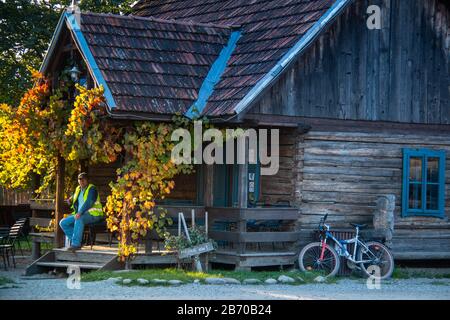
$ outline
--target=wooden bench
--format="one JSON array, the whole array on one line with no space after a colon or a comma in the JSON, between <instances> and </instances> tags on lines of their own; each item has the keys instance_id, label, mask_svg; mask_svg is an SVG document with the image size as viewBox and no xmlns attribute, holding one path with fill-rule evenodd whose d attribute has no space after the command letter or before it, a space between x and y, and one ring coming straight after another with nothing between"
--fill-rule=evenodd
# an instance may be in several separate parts
<instances>
[{"instance_id":1,"label":"wooden bench","mask_svg":"<svg viewBox=\"0 0 450 320\"><path fill-rule=\"evenodd\" d=\"M42 218L30 217L30 227L32 231L29 233L32 243L32 259L35 260L41 257L41 243L54 243L54 239L55 235L54 232L38 232L34 231L36 226L41 227L48 227L52 219L48 218Z\"/></svg>"}]
</instances>

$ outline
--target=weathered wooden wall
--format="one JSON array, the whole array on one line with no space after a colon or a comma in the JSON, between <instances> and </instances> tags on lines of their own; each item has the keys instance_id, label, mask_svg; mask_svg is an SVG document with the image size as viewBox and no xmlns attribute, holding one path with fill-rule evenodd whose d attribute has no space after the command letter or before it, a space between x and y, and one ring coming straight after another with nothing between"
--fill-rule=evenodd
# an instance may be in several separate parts
<instances>
[{"instance_id":1,"label":"weathered wooden wall","mask_svg":"<svg viewBox=\"0 0 450 320\"><path fill-rule=\"evenodd\" d=\"M180 174L174 178L175 186L174 188L168 197L168 199L173 200L185 200L192 201L193 204L195 204L197 196L197 192L196 173L194 172L190 174Z\"/></svg>"},{"instance_id":2,"label":"weathered wooden wall","mask_svg":"<svg viewBox=\"0 0 450 320\"><path fill-rule=\"evenodd\" d=\"M93 165L88 168L88 173L90 178L90 182L97 186L100 194L101 201L105 202L107 197L111 192L109 185L110 182L116 180L116 170L121 166L119 162L109 164ZM175 187L168 198L175 200L192 200L195 204L197 190L196 185L196 175L194 173L189 175L181 174L174 178L175 183Z\"/></svg>"},{"instance_id":3,"label":"weathered wooden wall","mask_svg":"<svg viewBox=\"0 0 450 320\"><path fill-rule=\"evenodd\" d=\"M0 188L0 206L16 206L20 205L29 204L29 202L32 196L32 192L30 191L26 191L10 190L2 188Z\"/></svg>"},{"instance_id":4,"label":"weathered wooden wall","mask_svg":"<svg viewBox=\"0 0 450 320\"><path fill-rule=\"evenodd\" d=\"M295 143L297 138L296 129L282 129L280 132L280 167L278 173L273 176L261 176L260 182L261 184L260 197L260 201L269 204L273 204L279 201L289 201L293 206L295 201L294 190L294 185L295 181L292 176L296 173Z\"/></svg>"},{"instance_id":5,"label":"weathered wooden wall","mask_svg":"<svg viewBox=\"0 0 450 320\"><path fill-rule=\"evenodd\" d=\"M441 0L357 0L330 26L274 84L251 109L249 113L276 114L343 119L391 121L413 123L450 124L450 7ZM369 30L366 25L367 7L374 4L381 6L382 30Z\"/></svg>"},{"instance_id":6,"label":"weathered wooden wall","mask_svg":"<svg viewBox=\"0 0 450 320\"><path fill-rule=\"evenodd\" d=\"M446 173L446 214L450 217L450 135L434 135L394 134L384 133L316 131L314 129L302 137L298 137L303 141L299 142L297 151L302 161L301 176L296 195L301 206L302 219L302 226L315 225L325 213L330 213L329 221L333 222L335 226L348 226L348 222L371 222L376 199L381 195L392 194L396 195L396 207L395 211L397 227L406 227L420 221L422 225L427 224L447 224L442 219L426 217L422 218L416 217L400 218L403 164L402 159L402 148L425 148L441 150L446 150L447 154Z\"/></svg>"},{"instance_id":7,"label":"weathered wooden wall","mask_svg":"<svg viewBox=\"0 0 450 320\"><path fill-rule=\"evenodd\" d=\"M89 182L96 186L100 196L101 202L106 202L107 197L111 192L109 185L110 182L115 181L117 176L116 171L121 166L119 161L113 163L107 164L102 164L89 166L88 169Z\"/></svg>"},{"instance_id":8,"label":"weathered wooden wall","mask_svg":"<svg viewBox=\"0 0 450 320\"><path fill-rule=\"evenodd\" d=\"M299 136L296 151L298 159L298 173L295 188L296 201L299 205L300 211L299 227L306 233L317 227L319 220L326 213L330 214L328 220L333 228L350 228L349 222L372 224L375 202L380 195L392 194L396 195L394 246L394 251L406 255L419 252L423 254L432 252L438 255L446 254L450 257L450 196L450 132L415 132L408 130L401 132L382 131L380 126L380 131L369 132L364 130L346 131L313 129L305 135ZM425 148L446 151L447 156L446 163L445 219L430 217L401 217L402 169L402 148Z\"/></svg>"}]
</instances>

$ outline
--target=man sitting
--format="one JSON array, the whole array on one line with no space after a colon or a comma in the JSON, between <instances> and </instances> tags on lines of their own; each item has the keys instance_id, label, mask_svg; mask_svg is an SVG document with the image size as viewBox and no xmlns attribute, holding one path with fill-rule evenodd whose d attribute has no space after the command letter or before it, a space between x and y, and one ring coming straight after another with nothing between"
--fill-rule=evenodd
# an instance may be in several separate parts
<instances>
[{"instance_id":1,"label":"man sitting","mask_svg":"<svg viewBox=\"0 0 450 320\"><path fill-rule=\"evenodd\" d=\"M71 245L68 250L73 251L80 249L81 245L84 228L85 224L92 224L101 221L104 217L99 195L97 189L93 184L89 184L87 173L83 172L78 175L78 185L73 196L67 200L71 204L72 214L68 217L61 220L59 224L63 231L70 241Z\"/></svg>"}]
</instances>

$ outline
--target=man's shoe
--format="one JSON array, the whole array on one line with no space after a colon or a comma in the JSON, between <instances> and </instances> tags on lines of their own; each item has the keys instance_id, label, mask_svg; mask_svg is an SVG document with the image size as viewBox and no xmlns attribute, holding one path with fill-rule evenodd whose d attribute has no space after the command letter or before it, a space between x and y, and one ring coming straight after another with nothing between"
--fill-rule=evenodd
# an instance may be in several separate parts
<instances>
[{"instance_id":1,"label":"man's shoe","mask_svg":"<svg viewBox=\"0 0 450 320\"><path fill-rule=\"evenodd\" d=\"M81 249L81 247L72 246L68 248L68 251L74 252Z\"/></svg>"}]
</instances>

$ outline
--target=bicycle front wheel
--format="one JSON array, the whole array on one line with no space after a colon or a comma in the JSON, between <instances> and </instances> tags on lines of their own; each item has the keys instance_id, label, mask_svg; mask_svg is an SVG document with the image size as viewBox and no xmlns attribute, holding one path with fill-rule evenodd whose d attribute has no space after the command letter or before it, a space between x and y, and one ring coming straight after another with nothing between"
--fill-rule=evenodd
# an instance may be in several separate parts
<instances>
[{"instance_id":1,"label":"bicycle front wheel","mask_svg":"<svg viewBox=\"0 0 450 320\"><path fill-rule=\"evenodd\" d=\"M394 260L392 255L390 251L386 246L381 243L374 241L370 241L365 243L367 249L361 246L357 254L357 261L368 261L366 262L360 263L360 267L365 274L381 280L388 278L392 275L394 268Z\"/></svg>"},{"instance_id":2,"label":"bicycle front wheel","mask_svg":"<svg viewBox=\"0 0 450 320\"><path fill-rule=\"evenodd\" d=\"M307 245L303 248L299 255L299 267L301 271L312 271L319 272L322 276L327 277L331 277L336 275L339 269L340 265L340 260L337 252L327 244L324 250L321 242L315 242ZM322 251L323 251L323 256L321 260Z\"/></svg>"}]
</instances>

